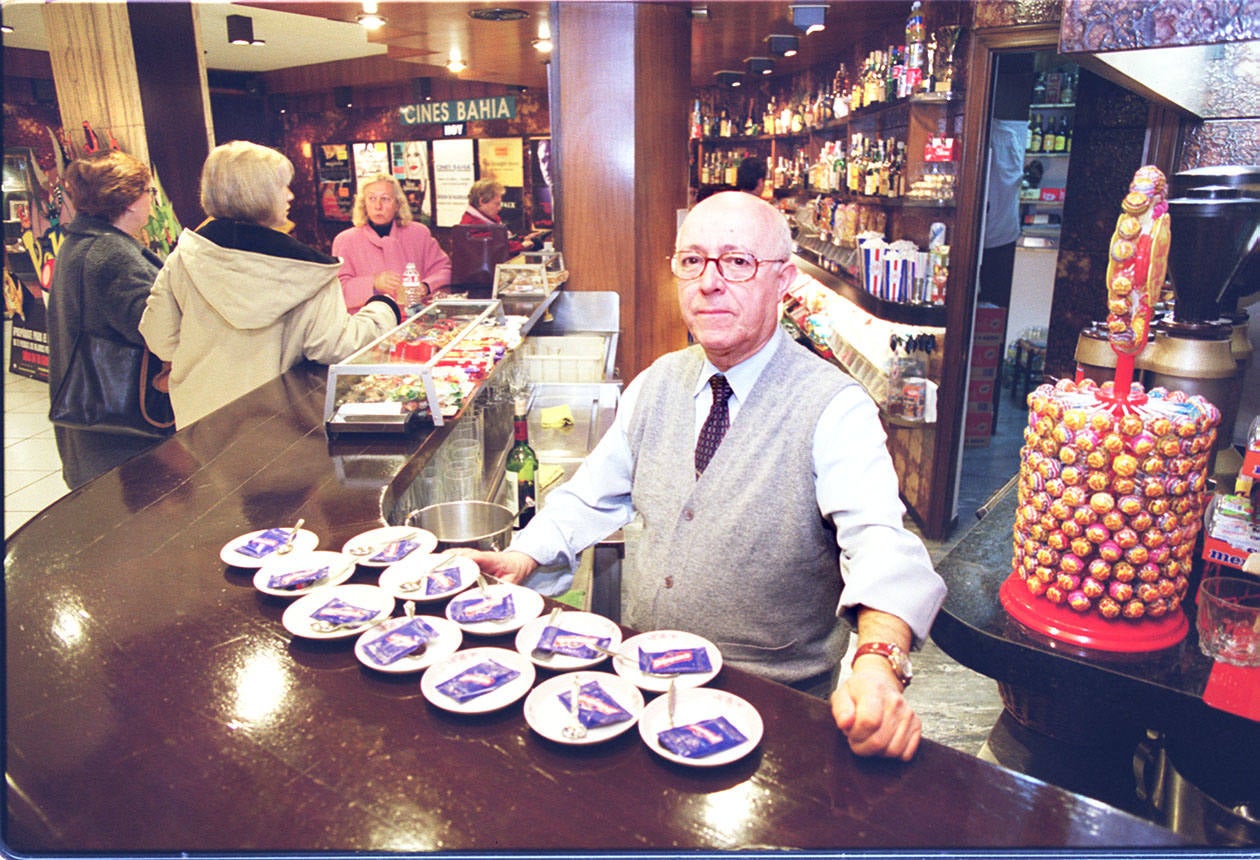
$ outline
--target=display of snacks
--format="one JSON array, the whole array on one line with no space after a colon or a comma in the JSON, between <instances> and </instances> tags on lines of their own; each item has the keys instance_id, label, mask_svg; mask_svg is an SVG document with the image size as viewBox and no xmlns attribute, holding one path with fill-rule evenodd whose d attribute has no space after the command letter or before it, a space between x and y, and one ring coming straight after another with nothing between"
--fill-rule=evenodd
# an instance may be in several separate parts
<instances>
[{"instance_id":1,"label":"display of snacks","mask_svg":"<svg viewBox=\"0 0 1260 860\"><path fill-rule=\"evenodd\" d=\"M328 434L355 432L402 432L417 420L429 420L435 425L444 424L444 418L454 416L507 352L520 344L520 332L502 312L501 302L451 299L435 302L345 360L330 367L325 404L325 424Z\"/></svg>"},{"instance_id":2,"label":"display of snacks","mask_svg":"<svg viewBox=\"0 0 1260 860\"><path fill-rule=\"evenodd\" d=\"M1163 617L1177 610L1187 594L1196 538L1210 494L1208 482L1220 411L1200 396L1155 387L1147 393L1133 383L1125 409L1117 410L1110 382L1100 386L1089 379L1042 385L1029 394L1029 419L1021 454L1016 517L1013 532L1013 569L1036 604L1064 606L1078 613L1120 622Z\"/></svg>"}]
</instances>

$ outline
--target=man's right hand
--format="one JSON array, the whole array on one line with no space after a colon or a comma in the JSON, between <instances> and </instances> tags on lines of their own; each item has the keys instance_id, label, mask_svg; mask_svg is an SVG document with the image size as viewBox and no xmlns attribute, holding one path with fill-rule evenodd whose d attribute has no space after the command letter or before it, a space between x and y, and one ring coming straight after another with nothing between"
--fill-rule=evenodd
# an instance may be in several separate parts
<instances>
[{"instance_id":1,"label":"man's right hand","mask_svg":"<svg viewBox=\"0 0 1260 860\"><path fill-rule=\"evenodd\" d=\"M519 584L538 568L538 563L531 557L520 551L490 552L467 549L456 549L459 555L472 559L478 566L482 572L495 577L501 581L513 584Z\"/></svg>"}]
</instances>

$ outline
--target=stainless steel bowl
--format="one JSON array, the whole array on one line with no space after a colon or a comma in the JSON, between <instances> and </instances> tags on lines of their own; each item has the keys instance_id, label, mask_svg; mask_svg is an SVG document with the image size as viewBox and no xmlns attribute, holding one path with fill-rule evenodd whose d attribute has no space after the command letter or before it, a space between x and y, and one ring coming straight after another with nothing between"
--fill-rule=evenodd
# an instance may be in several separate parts
<instances>
[{"instance_id":1,"label":"stainless steel bowl","mask_svg":"<svg viewBox=\"0 0 1260 860\"><path fill-rule=\"evenodd\" d=\"M434 504L410 513L407 517L407 524L427 530L437 537L440 548L465 547L489 551L499 551L507 545L516 517L510 509L502 505L482 501L466 500Z\"/></svg>"}]
</instances>

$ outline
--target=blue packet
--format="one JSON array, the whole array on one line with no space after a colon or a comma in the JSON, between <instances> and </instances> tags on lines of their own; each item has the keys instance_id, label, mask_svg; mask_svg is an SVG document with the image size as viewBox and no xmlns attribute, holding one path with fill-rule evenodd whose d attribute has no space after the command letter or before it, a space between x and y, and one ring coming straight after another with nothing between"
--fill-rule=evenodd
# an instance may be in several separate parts
<instances>
[{"instance_id":1,"label":"blue packet","mask_svg":"<svg viewBox=\"0 0 1260 860\"><path fill-rule=\"evenodd\" d=\"M493 660L487 660L461 672L449 679L437 685L436 689L456 701L461 703L489 692L510 682L520 675L519 671L504 666Z\"/></svg>"},{"instance_id":2,"label":"blue packet","mask_svg":"<svg viewBox=\"0 0 1260 860\"><path fill-rule=\"evenodd\" d=\"M658 740L664 748L677 755L687 758L701 758L739 745L748 739L723 716L665 730L658 734Z\"/></svg>"},{"instance_id":3,"label":"blue packet","mask_svg":"<svg viewBox=\"0 0 1260 860\"><path fill-rule=\"evenodd\" d=\"M425 583L425 596L430 596L447 593L458 588L462 582L459 564L453 564L431 571L426 578Z\"/></svg>"},{"instance_id":4,"label":"blue packet","mask_svg":"<svg viewBox=\"0 0 1260 860\"><path fill-rule=\"evenodd\" d=\"M392 541L369 559L373 562L392 563L400 560L409 554L419 546L418 542L410 540Z\"/></svg>"},{"instance_id":5,"label":"blue packet","mask_svg":"<svg viewBox=\"0 0 1260 860\"><path fill-rule=\"evenodd\" d=\"M331 571L328 565L322 567L283 572L270 576L267 583L270 588L280 590L295 590L318 581L327 577Z\"/></svg>"},{"instance_id":6,"label":"blue packet","mask_svg":"<svg viewBox=\"0 0 1260 860\"><path fill-rule=\"evenodd\" d=\"M280 528L269 528L246 542L236 547L236 552L254 558L262 558L271 553L286 542L290 533L290 529Z\"/></svg>"},{"instance_id":7,"label":"blue packet","mask_svg":"<svg viewBox=\"0 0 1260 860\"><path fill-rule=\"evenodd\" d=\"M335 597L309 615L311 619L328 622L335 625L369 620L377 615L377 609L359 607Z\"/></svg>"},{"instance_id":8,"label":"blue packet","mask_svg":"<svg viewBox=\"0 0 1260 860\"><path fill-rule=\"evenodd\" d=\"M500 600L478 597L474 599L452 603L450 607L450 614L453 621L466 624L504 620L514 616L514 608L511 594L507 594Z\"/></svg>"},{"instance_id":9,"label":"blue packet","mask_svg":"<svg viewBox=\"0 0 1260 860\"><path fill-rule=\"evenodd\" d=\"M407 622L391 630L384 634L364 643L363 649L373 661L381 665L389 665L427 645L429 641L437 635L436 631L420 618L412 618Z\"/></svg>"},{"instance_id":10,"label":"blue packet","mask_svg":"<svg viewBox=\"0 0 1260 860\"><path fill-rule=\"evenodd\" d=\"M603 689L597 680L582 685L578 699L578 719L587 728L599 727L631 719L632 715ZM558 698L567 712L571 711L571 697L572 693L571 689L559 694Z\"/></svg>"},{"instance_id":11,"label":"blue packet","mask_svg":"<svg viewBox=\"0 0 1260 860\"><path fill-rule=\"evenodd\" d=\"M660 652L648 652L640 648L639 657L639 668L641 672L652 674L670 674L705 673L711 671L711 664L706 647L702 647L672 649Z\"/></svg>"},{"instance_id":12,"label":"blue packet","mask_svg":"<svg viewBox=\"0 0 1260 860\"><path fill-rule=\"evenodd\" d=\"M607 648L611 641L611 637L600 637L566 631L553 626L546 626L536 646L541 650L582 659L594 659L602 655L591 645Z\"/></svg>"}]
</instances>

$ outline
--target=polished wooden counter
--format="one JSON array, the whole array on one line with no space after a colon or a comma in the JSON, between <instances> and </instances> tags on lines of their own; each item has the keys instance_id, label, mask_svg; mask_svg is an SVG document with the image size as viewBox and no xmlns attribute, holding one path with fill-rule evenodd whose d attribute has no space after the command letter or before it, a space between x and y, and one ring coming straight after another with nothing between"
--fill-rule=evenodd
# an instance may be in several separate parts
<instances>
[{"instance_id":1,"label":"polished wooden counter","mask_svg":"<svg viewBox=\"0 0 1260 860\"><path fill-rule=\"evenodd\" d=\"M322 428L325 368L304 364L59 501L18 530L6 547L6 848L19 853L462 851L593 849L906 848L1000 846L1163 846L1179 844L1175 834L1108 807L928 741L910 764L856 758L834 726L826 703L727 666L712 683L754 703L767 726L761 746L742 761L713 769L677 767L651 754L633 731L602 745L580 748L552 744L527 728L520 704L483 716L456 716L432 707L420 695L419 675L383 676L360 666L349 641L317 642L292 638L279 621L286 603L253 590L249 572L223 566L218 549L237 534L302 518L328 549L377 524L387 487L437 443L435 438L339 440L330 447ZM375 573L361 568L353 582L375 582Z\"/></svg>"}]
</instances>

